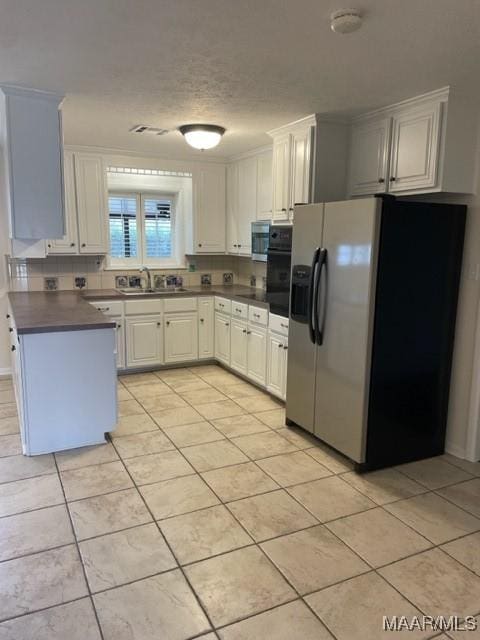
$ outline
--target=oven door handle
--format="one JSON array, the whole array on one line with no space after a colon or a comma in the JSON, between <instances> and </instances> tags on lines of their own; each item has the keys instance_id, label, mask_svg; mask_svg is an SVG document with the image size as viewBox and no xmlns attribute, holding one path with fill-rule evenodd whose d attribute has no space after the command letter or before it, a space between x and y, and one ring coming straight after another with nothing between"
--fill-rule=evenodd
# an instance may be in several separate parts
<instances>
[{"instance_id":1,"label":"oven door handle","mask_svg":"<svg viewBox=\"0 0 480 640\"><path fill-rule=\"evenodd\" d=\"M314 305L314 301L316 298L315 292L317 291L316 271L320 253L320 246L315 249L313 256L308 289L307 312L309 333L311 342L315 345L316 339L316 333L317 329L316 324L316 315Z\"/></svg>"}]
</instances>

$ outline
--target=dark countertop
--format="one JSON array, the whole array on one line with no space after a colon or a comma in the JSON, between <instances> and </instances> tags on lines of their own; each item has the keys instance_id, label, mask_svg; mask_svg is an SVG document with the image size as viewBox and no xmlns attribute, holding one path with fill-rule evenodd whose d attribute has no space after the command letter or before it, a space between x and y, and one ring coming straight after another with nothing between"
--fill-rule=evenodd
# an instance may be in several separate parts
<instances>
[{"instance_id":1,"label":"dark countertop","mask_svg":"<svg viewBox=\"0 0 480 640\"><path fill-rule=\"evenodd\" d=\"M186 291L182 292L172 292L172 297L206 296L219 295L231 299L235 299L241 302L253 304L260 307L269 309L265 291L257 288L234 284L232 285L210 285L186 287ZM133 296L126 295L115 289L110 289L100 290L85 290L82 294L85 300L110 300L114 299L123 300L132 299L155 298L154 294L137 295ZM168 297L166 293L159 293L159 298Z\"/></svg>"},{"instance_id":2,"label":"dark countertop","mask_svg":"<svg viewBox=\"0 0 480 640\"><path fill-rule=\"evenodd\" d=\"M131 300L157 297L152 294L129 296L114 289L99 290L44 292L10 292L8 295L18 334L70 331L108 328L112 328L116 325L87 301L98 300ZM256 288L238 285L211 285L209 286L188 287L185 292L172 293L171 297L205 296L218 295L268 309L264 291ZM158 294L160 298L169 297L165 294Z\"/></svg>"},{"instance_id":3,"label":"dark countertop","mask_svg":"<svg viewBox=\"0 0 480 640\"><path fill-rule=\"evenodd\" d=\"M82 295L77 292L68 291L60 292L12 292L8 295L18 334L24 334L111 328L115 327L115 323L108 318L83 299Z\"/></svg>"}]
</instances>

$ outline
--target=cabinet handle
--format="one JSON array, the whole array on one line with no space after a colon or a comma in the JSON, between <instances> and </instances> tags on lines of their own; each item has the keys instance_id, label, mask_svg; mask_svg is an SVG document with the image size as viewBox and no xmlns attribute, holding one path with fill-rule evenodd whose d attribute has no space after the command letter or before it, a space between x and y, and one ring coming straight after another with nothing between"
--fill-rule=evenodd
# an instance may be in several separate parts
<instances>
[{"instance_id":1,"label":"cabinet handle","mask_svg":"<svg viewBox=\"0 0 480 640\"><path fill-rule=\"evenodd\" d=\"M238 248L241 248L243 246L240 244L239 243Z\"/></svg>"},{"instance_id":2,"label":"cabinet handle","mask_svg":"<svg viewBox=\"0 0 480 640\"><path fill-rule=\"evenodd\" d=\"M202 247L202 243L198 243L198 246L201 247Z\"/></svg>"},{"instance_id":3,"label":"cabinet handle","mask_svg":"<svg viewBox=\"0 0 480 640\"><path fill-rule=\"evenodd\" d=\"M289 211L291 212L295 209L293 207L289 207Z\"/></svg>"},{"instance_id":4,"label":"cabinet handle","mask_svg":"<svg viewBox=\"0 0 480 640\"><path fill-rule=\"evenodd\" d=\"M14 352L12 351L16 351L16 346L14 345L11 346L11 351Z\"/></svg>"},{"instance_id":5,"label":"cabinet handle","mask_svg":"<svg viewBox=\"0 0 480 640\"><path fill-rule=\"evenodd\" d=\"M110 309L110 307L97 307L97 310L104 312L109 311Z\"/></svg>"},{"instance_id":6,"label":"cabinet handle","mask_svg":"<svg viewBox=\"0 0 480 640\"><path fill-rule=\"evenodd\" d=\"M282 213L283 212L286 212L288 210L285 208L281 208Z\"/></svg>"},{"instance_id":7,"label":"cabinet handle","mask_svg":"<svg viewBox=\"0 0 480 640\"><path fill-rule=\"evenodd\" d=\"M245 329L242 330L243 333L247 333L247 330Z\"/></svg>"},{"instance_id":8,"label":"cabinet handle","mask_svg":"<svg viewBox=\"0 0 480 640\"><path fill-rule=\"evenodd\" d=\"M233 247L236 248L237 248L237 244L234 244Z\"/></svg>"},{"instance_id":9,"label":"cabinet handle","mask_svg":"<svg viewBox=\"0 0 480 640\"><path fill-rule=\"evenodd\" d=\"M86 247L86 243L82 243L81 246L82 248Z\"/></svg>"},{"instance_id":10,"label":"cabinet handle","mask_svg":"<svg viewBox=\"0 0 480 640\"><path fill-rule=\"evenodd\" d=\"M53 247L52 246L49 242L47 246L49 247L47 248L49 248Z\"/></svg>"},{"instance_id":11,"label":"cabinet handle","mask_svg":"<svg viewBox=\"0 0 480 640\"><path fill-rule=\"evenodd\" d=\"M248 331L246 332L248 336L249 335L251 334L251 331Z\"/></svg>"},{"instance_id":12,"label":"cabinet handle","mask_svg":"<svg viewBox=\"0 0 480 640\"><path fill-rule=\"evenodd\" d=\"M385 179L383 178L379 178L378 181L380 183L384 183L385 181Z\"/></svg>"},{"instance_id":13,"label":"cabinet handle","mask_svg":"<svg viewBox=\"0 0 480 640\"><path fill-rule=\"evenodd\" d=\"M204 319L202 318L200 318L200 322L203 323L204 321Z\"/></svg>"},{"instance_id":14,"label":"cabinet handle","mask_svg":"<svg viewBox=\"0 0 480 640\"><path fill-rule=\"evenodd\" d=\"M390 180L392 182L396 180L396 177L392 176L391 175Z\"/></svg>"},{"instance_id":15,"label":"cabinet handle","mask_svg":"<svg viewBox=\"0 0 480 640\"><path fill-rule=\"evenodd\" d=\"M283 344L279 344L278 347L279 348L283 348Z\"/></svg>"},{"instance_id":16,"label":"cabinet handle","mask_svg":"<svg viewBox=\"0 0 480 640\"><path fill-rule=\"evenodd\" d=\"M70 244L70 247L74 247L75 245L74 241L73 243L72 241Z\"/></svg>"},{"instance_id":17,"label":"cabinet handle","mask_svg":"<svg viewBox=\"0 0 480 640\"><path fill-rule=\"evenodd\" d=\"M11 317L10 314L6 314L6 318L9 319Z\"/></svg>"},{"instance_id":18,"label":"cabinet handle","mask_svg":"<svg viewBox=\"0 0 480 640\"><path fill-rule=\"evenodd\" d=\"M260 318L260 315L256 313L253 313L253 316L256 318Z\"/></svg>"},{"instance_id":19,"label":"cabinet handle","mask_svg":"<svg viewBox=\"0 0 480 640\"><path fill-rule=\"evenodd\" d=\"M117 325L117 330L121 328L122 325L120 323L118 324Z\"/></svg>"},{"instance_id":20,"label":"cabinet handle","mask_svg":"<svg viewBox=\"0 0 480 640\"><path fill-rule=\"evenodd\" d=\"M166 321L166 325L168 326L170 325L170 321ZM157 326L160 326L161 323L159 322L157 322Z\"/></svg>"},{"instance_id":21,"label":"cabinet handle","mask_svg":"<svg viewBox=\"0 0 480 640\"><path fill-rule=\"evenodd\" d=\"M288 325L283 323L280 323L280 326L283 328L288 328Z\"/></svg>"},{"instance_id":22,"label":"cabinet handle","mask_svg":"<svg viewBox=\"0 0 480 640\"><path fill-rule=\"evenodd\" d=\"M13 328L11 327L9 327L9 332L13 332Z\"/></svg>"},{"instance_id":23,"label":"cabinet handle","mask_svg":"<svg viewBox=\"0 0 480 640\"><path fill-rule=\"evenodd\" d=\"M288 346L283 346L283 348L284 350L288 350Z\"/></svg>"},{"instance_id":24,"label":"cabinet handle","mask_svg":"<svg viewBox=\"0 0 480 640\"><path fill-rule=\"evenodd\" d=\"M228 322L227 322L225 322L225 326L227 326L228 328L229 324Z\"/></svg>"}]
</instances>

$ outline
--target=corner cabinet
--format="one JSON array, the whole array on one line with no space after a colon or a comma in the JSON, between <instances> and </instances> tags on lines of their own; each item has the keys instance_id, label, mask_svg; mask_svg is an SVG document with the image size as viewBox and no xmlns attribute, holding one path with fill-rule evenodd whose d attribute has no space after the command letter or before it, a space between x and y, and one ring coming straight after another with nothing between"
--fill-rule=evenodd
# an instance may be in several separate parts
<instances>
[{"instance_id":1,"label":"corner cabinet","mask_svg":"<svg viewBox=\"0 0 480 640\"><path fill-rule=\"evenodd\" d=\"M475 181L475 136L470 135L476 126L476 114L472 106L463 102L446 88L356 118L351 126L350 137L348 192L350 196L371 195L378 193L389 193L403 195L440 192L473 193Z\"/></svg>"},{"instance_id":2,"label":"corner cabinet","mask_svg":"<svg viewBox=\"0 0 480 640\"><path fill-rule=\"evenodd\" d=\"M188 252L193 254L216 253L225 253L226 243L226 229L225 220L226 216L225 165L213 164L194 170L193 175L193 234Z\"/></svg>"}]
</instances>

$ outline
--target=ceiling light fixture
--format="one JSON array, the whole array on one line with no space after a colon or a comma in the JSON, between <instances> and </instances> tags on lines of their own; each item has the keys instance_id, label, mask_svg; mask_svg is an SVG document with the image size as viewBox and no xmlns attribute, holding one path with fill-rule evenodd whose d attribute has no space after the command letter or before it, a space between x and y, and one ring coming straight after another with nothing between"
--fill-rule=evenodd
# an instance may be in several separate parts
<instances>
[{"instance_id":1,"label":"ceiling light fixture","mask_svg":"<svg viewBox=\"0 0 480 640\"><path fill-rule=\"evenodd\" d=\"M225 128L217 125L205 124L190 124L180 126L179 130L183 135L189 145L196 149L202 150L210 149L217 146L225 132Z\"/></svg>"},{"instance_id":2,"label":"ceiling light fixture","mask_svg":"<svg viewBox=\"0 0 480 640\"><path fill-rule=\"evenodd\" d=\"M356 9L351 8L349 9L341 9L331 14L331 28L334 32L343 34L350 33L359 29L362 24L362 18L360 12Z\"/></svg>"}]
</instances>

